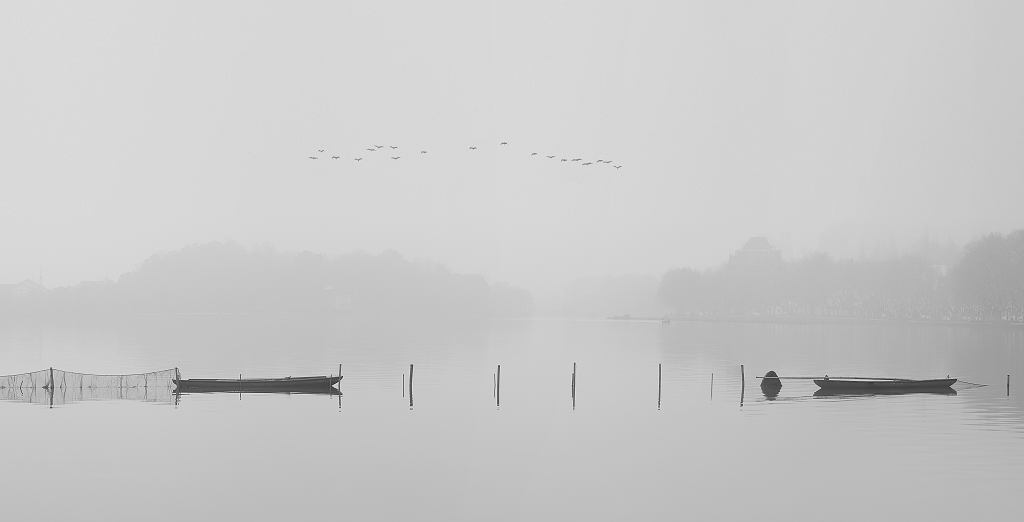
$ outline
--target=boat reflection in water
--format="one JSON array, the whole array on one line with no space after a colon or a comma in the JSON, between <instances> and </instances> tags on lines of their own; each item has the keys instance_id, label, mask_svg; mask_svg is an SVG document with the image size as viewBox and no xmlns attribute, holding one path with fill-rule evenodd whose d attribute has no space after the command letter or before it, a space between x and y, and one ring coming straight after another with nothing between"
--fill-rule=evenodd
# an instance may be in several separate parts
<instances>
[{"instance_id":1,"label":"boat reflection in water","mask_svg":"<svg viewBox=\"0 0 1024 522\"><path fill-rule=\"evenodd\" d=\"M341 408L343 393L335 387L331 387L327 389L320 389L274 390L236 389L232 390L220 389L216 390L206 389L203 390L187 388L183 390L175 389L173 393L173 404L176 406L180 404L182 396L195 395L224 394L238 394L240 399L242 394L251 395L314 395L334 397L338 397L338 407Z\"/></svg>"},{"instance_id":2,"label":"boat reflection in water","mask_svg":"<svg viewBox=\"0 0 1024 522\"><path fill-rule=\"evenodd\" d=\"M839 398L848 397L852 398L885 395L885 396L896 395L926 394L933 395L957 396L957 391L949 386L942 388L898 388L886 389L882 388L874 389L820 389L814 392L813 397L828 397Z\"/></svg>"}]
</instances>

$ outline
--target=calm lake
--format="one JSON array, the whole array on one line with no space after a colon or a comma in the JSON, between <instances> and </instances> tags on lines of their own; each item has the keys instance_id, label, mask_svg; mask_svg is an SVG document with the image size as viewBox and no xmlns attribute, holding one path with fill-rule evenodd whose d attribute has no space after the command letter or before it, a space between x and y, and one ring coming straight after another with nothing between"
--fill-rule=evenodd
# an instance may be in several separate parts
<instances>
[{"instance_id":1,"label":"calm lake","mask_svg":"<svg viewBox=\"0 0 1024 522\"><path fill-rule=\"evenodd\" d=\"M771 520L1004 519L1024 510L1024 328L978 325L859 323L807 324L577 320L449 320L303 316L134 316L61 318L0 317L0 375L54 368L99 374L138 373L178 367L184 378L327 375L343 367L342 395L184 394L176 401L90 400L55 406L1 401L0 502L4 519L99 517L140 520L319 518L363 520L735 520L748 516ZM770 370L786 375L840 375L927 378L951 376L987 387L955 386L958 393L819 397L811 381L786 381L778 398L766 399L754 377ZM414 363L414 403L402 385ZM501 364L500 407L494 395L494 373ZM575 405L571 395L573 363L577 365ZM741 389L740 364L746 367L746 387ZM662 366L659 407L658 364Z\"/></svg>"}]
</instances>

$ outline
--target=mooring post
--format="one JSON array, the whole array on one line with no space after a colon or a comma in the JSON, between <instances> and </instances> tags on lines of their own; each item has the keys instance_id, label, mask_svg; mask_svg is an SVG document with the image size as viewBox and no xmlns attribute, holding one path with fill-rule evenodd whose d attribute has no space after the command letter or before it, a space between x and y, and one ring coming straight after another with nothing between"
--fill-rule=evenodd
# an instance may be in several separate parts
<instances>
[{"instance_id":1,"label":"mooring post","mask_svg":"<svg viewBox=\"0 0 1024 522\"><path fill-rule=\"evenodd\" d=\"M741 395L740 406L742 407L743 403L745 388L745 374L744 365L741 364Z\"/></svg>"},{"instance_id":2,"label":"mooring post","mask_svg":"<svg viewBox=\"0 0 1024 522\"><path fill-rule=\"evenodd\" d=\"M575 361L573 365L572 380L572 407L575 411L575 395L576 373L576 364Z\"/></svg>"},{"instance_id":3,"label":"mooring post","mask_svg":"<svg viewBox=\"0 0 1024 522\"><path fill-rule=\"evenodd\" d=\"M501 364L497 365L496 382L496 400L497 406L500 406L500 365Z\"/></svg>"}]
</instances>

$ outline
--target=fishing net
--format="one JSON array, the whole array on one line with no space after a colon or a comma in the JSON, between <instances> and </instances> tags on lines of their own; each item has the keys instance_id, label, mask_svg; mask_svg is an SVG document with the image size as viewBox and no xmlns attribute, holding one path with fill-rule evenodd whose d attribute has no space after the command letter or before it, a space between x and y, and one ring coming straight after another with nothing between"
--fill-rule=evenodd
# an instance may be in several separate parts
<instances>
[{"instance_id":1,"label":"fishing net","mask_svg":"<svg viewBox=\"0 0 1024 522\"><path fill-rule=\"evenodd\" d=\"M4 376L0 376L0 400L50 405L60 405L83 401L104 400L129 400L149 402L172 403L174 386L173 381L177 373L176 368L154 372L137 374L115 375L86 374L54 369L47 369L34 372Z\"/></svg>"}]
</instances>

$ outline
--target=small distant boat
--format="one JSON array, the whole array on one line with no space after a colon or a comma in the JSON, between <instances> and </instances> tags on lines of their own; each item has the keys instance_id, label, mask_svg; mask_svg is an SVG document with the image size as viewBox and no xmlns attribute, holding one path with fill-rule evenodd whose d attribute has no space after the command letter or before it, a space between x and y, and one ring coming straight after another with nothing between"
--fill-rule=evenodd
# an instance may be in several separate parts
<instances>
[{"instance_id":1,"label":"small distant boat","mask_svg":"<svg viewBox=\"0 0 1024 522\"><path fill-rule=\"evenodd\" d=\"M255 378L243 379L172 379L178 391L185 392L295 392L326 391L331 389L340 382L342 376L307 376L264 379Z\"/></svg>"},{"instance_id":2,"label":"small distant boat","mask_svg":"<svg viewBox=\"0 0 1024 522\"><path fill-rule=\"evenodd\" d=\"M814 383L820 387L821 391L834 392L845 392L860 393L871 392L882 393L888 391L920 391L949 389L958 380L954 378L919 380L907 379L878 379L872 378L868 379L852 378L830 378L826 377L822 379L814 379Z\"/></svg>"}]
</instances>

